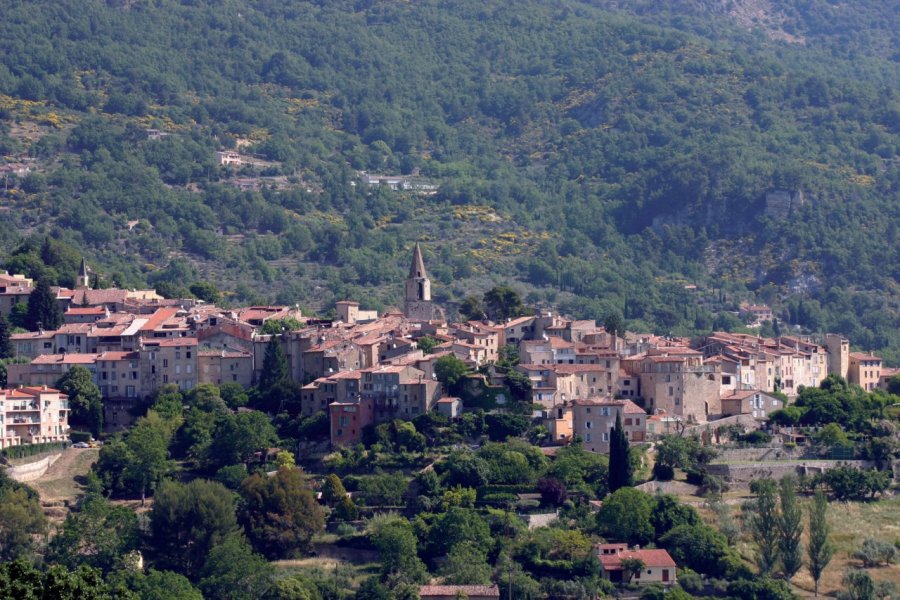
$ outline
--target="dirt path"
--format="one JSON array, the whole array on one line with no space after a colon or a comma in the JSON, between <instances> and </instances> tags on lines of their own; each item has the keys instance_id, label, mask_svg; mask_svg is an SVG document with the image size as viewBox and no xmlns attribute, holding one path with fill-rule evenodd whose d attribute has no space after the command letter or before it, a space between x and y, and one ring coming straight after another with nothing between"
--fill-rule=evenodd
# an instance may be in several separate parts
<instances>
[{"instance_id":1,"label":"dirt path","mask_svg":"<svg viewBox=\"0 0 900 600\"><path fill-rule=\"evenodd\" d=\"M68 448L62 454L43 476L29 484L39 495L46 514L51 521L64 518L68 511L66 505L75 501L82 491L82 486L75 481L76 477L83 476L87 474L99 455L99 449L84 449Z\"/></svg>"}]
</instances>

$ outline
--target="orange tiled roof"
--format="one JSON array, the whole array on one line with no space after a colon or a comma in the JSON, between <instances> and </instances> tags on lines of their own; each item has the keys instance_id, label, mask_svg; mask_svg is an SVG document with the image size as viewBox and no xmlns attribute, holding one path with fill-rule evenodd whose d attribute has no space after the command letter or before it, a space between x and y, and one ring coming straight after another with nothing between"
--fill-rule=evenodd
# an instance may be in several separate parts
<instances>
[{"instance_id":1,"label":"orange tiled roof","mask_svg":"<svg viewBox=\"0 0 900 600\"><path fill-rule=\"evenodd\" d=\"M93 364L97 359L100 354L76 353L69 353L65 354L51 354L39 356L32 360L31 364L35 364L39 365L44 364Z\"/></svg>"},{"instance_id":2,"label":"orange tiled roof","mask_svg":"<svg viewBox=\"0 0 900 600\"><path fill-rule=\"evenodd\" d=\"M625 550L617 554L607 555L601 555L598 557L601 564L605 570L621 570L621 560L627 558L633 558L641 560L648 567L676 567L676 564L672 558L666 550L658 549L646 549L644 550Z\"/></svg>"}]
</instances>

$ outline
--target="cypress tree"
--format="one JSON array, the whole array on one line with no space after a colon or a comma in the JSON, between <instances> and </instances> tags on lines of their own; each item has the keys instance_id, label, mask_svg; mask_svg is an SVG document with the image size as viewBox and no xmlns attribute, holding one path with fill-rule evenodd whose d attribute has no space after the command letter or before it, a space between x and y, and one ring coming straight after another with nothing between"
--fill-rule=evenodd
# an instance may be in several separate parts
<instances>
[{"instance_id":1,"label":"cypress tree","mask_svg":"<svg viewBox=\"0 0 900 600\"><path fill-rule=\"evenodd\" d=\"M40 279L29 297L25 323L27 329L35 331L41 328L48 330L58 329L64 322L63 314L49 285L45 279Z\"/></svg>"},{"instance_id":2,"label":"cypress tree","mask_svg":"<svg viewBox=\"0 0 900 600\"><path fill-rule=\"evenodd\" d=\"M267 393L280 384L288 380L289 370L286 358L277 336L273 335L270 340L266 348L263 365L260 377L259 388L261 392Z\"/></svg>"},{"instance_id":3,"label":"cypress tree","mask_svg":"<svg viewBox=\"0 0 900 600\"><path fill-rule=\"evenodd\" d=\"M631 486L633 482L633 474L629 454L629 443L622 424L621 411L617 413L615 425L610 433L609 485L610 494L623 487Z\"/></svg>"},{"instance_id":4,"label":"cypress tree","mask_svg":"<svg viewBox=\"0 0 900 600\"><path fill-rule=\"evenodd\" d=\"M0 314L0 359L11 358L13 353L12 345L10 339L10 327L8 322L2 314Z\"/></svg>"}]
</instances>

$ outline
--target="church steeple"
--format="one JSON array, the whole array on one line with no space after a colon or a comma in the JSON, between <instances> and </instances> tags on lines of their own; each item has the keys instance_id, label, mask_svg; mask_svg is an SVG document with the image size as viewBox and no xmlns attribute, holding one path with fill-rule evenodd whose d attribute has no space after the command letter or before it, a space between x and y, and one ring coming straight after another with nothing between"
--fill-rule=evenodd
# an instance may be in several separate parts
<instances>
[{"instance_id":1,"label":"church steeple","mask_svg":"<svg viewBox=\"0 0 900 600\"><path fill-rule=\"evenodd\" d=\"M413 252L412 260L408 277L405 283L405 293L404 297L405 313L408 318L415 320L428 321L434 318L434 310L431 299L430 280L427 275L420 245L416 242Z\"/></svg>"},{"instance_id":2,"label":"church steeple","mask_svg":"<svg viewBox=\"0 0 900 600\"><path fill-rule=\"evenodd\" d=\"M420 246L416 241L415 245L410 269L408 278L411 279L427 278L422 254Z\"/></svg>"},{"instance_id":3,"label":"church steeple","mask_svg":"<svg viewBox=\"0 0 900 600\"><path fill-rule=\"evenodd\" d=\"M77 279L77 283L76 288L85 289L90 288L90 278L88 268L85 260L83 256L82 258L79 273Z\"/></svg>"}]
</instances>

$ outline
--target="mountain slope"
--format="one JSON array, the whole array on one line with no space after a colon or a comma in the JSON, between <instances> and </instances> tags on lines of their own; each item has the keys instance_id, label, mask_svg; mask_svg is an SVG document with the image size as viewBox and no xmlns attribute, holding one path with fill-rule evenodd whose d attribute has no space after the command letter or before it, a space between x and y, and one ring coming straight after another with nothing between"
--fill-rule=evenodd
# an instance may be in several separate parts
<instances>
[{"instance_id":1,"label":"mountain slope","mask_svg":"<svg viewBox=\"0 0 900 600\"><path fill-rule=\"evenodd\" d=\"M894 57L885 52L895 31L886 26L863 33L878 18L878 7L870 2L843 30L826 30L809 2L778 3L808 41L791 45L746 32L718 2L686 2L660 11L658 3L619 5L560 1L492 2L75 2L4 2L0 74L1 146L11 162L30 154L37 169L2 199L11 212L0 228L10 268L35 269L36 244L16 249L24 236L52 234L85 251L105 275L127 286L151 282L173 289L199 279L213 279L237 301L281 301L326 308L336 298L352 294L374 308L395 304L410 242L423 238L442 302L450 303L501 280L517 280L532 302L555 304L584 317L621 311L635 327L686 333L732 322L722 315L740 298L772 301L784 320L807 328L840 330L868 348L899 348L897 156L900 112ZM432 196L355 186L358 171L417 174L441 188ZM262 191L240 191L248 183L217 164L214 151L237 147L266 161ZM777 188L802 191L809 201L785 221L765 215L765 194ZM819 59L845 35L860 47L829 62ZM888 6L879 14L888 24L895 15ZM687 293L687 282L708 292Z\"/></svg>"}]
</instances>

